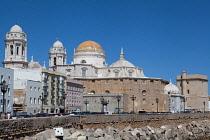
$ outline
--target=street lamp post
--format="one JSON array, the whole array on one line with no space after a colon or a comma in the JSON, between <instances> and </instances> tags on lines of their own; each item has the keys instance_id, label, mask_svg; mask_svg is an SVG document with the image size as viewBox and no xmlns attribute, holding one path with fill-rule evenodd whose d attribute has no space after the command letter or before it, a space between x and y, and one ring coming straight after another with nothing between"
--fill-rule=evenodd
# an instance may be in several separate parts
<instances>
[{"instance_id":1,"label":"street lamp post","mask_svg":"<svg viewBox=\"0 0 210 140\"><path fill-rule=\"evenodd\" d=\"M41 112L43 115L43 107L44 97L42 92L42 96L39 96L41 101L42 101Z\"/></svg>"},{"instance_id":2,"label":"street lamp post","mask_svg":"<svg viewBox=\"0 0 210 140\"><path fill-rule=\"evenodd\" d=\"M5 102L5 93L7 92L8 86L9 85L7 85L5 80L2 80L4 81L0 83L1 87L1 91L3 94L3 109L2 111L3 115L6 111L5 108L6 110L5 105L6 105Z\"/></svg>"},{"instance_id":3,"label":"street lamp post","mask_svg":"<svg viewBox=\"0 0 210 140\"><path fill-rule=\"evenodd\" d=\"M204 109L204 114L205 112L205 101L203 101Z\"/></svg>"},{"instance_id":4,"label":"street lamp post","mask_svg":"<svg viewBox=\"0 0 210 140\"><path fill-rule=\"evenodd\" d=\"M118 115L119 113L119 109L120 111L119 105L120 99L121 101L121 97L122 96L118 95L115 97L117 98L118 106Z\"/></svg>"},{"instance_id":5,"label":"street lamp post","mask_svg":"<svg viewBox=\"0 0 210 140\"><path fill-rule=\"evenodd\" d=\"M156 98L157 108L157 113L158 111L158 106L159 100L160 99Z\"/></svg>"},{"instance_id":6,"label":"street lamp post","mask_svg":"<svg viewBox=\"0 0 210 140\"><path fill-rule=\"evenodd\" d=\"M87 101L87 98L84 102L84 103L86 106L86 113L87 111L87 104L89 104L89 101Z\"/></svg>"},{"instance_id":7,"label":"street lamp post","mask_svg":"<svg viewBox=\"0 0 210 140\"><path fill-rule=\"evenodd\" d=\"M66 101L65 103L67 94L65 92L63 96L64 104L64 115L66 112Z\"/></svg>"},{"instance_id":8,"label":"street lamp post","mask_svg":"<svg viewBox=\"0 0 210 140\"><path fill-rule=\"evenodd\" d=\"M136 98L134 95L130 97L133 102L133 115L134 113L134 101Z\"/></svg>"},{"instance_id":9,"label":"street lamp post","mask_svg":"<svg viewBox=\"0 0 210 140\"><path fill-rule=\"evenodd\" d=\"M184 96L183 100L184 104L184 113L185 111L185 104L186 100Z\"/></svg>"},{"instance_id":10,"label":"street lamp post","mask_svg":"<svg viewBox=\"0 0 210 140\"><path fill-rule=\"evenodd\" d=\"M101 112L104 112L104 100L103 95L100 99L102 106Z\"/></svg>"}]
</instances>

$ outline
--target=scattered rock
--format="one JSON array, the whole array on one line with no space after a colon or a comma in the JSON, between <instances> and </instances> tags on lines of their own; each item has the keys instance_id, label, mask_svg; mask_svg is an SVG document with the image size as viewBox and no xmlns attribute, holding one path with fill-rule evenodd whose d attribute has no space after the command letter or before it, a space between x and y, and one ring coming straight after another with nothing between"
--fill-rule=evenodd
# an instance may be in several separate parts
<instances>
[{"instance_id":1,"label":"scattered rock","mask_svg":"<svg viewBox=\"0 0 210 140\"><path fill-rule=\"evenodd\" d=\"M64 129L64 140L139 140L137 139L146 140L177 140L196 139L200 139L209 138L210 136L210 121L206 120L204 121L193 121L189 123L179 125L175 127L174 126L166 125L162 126L159 128L155 128L148 126L140 128L136 128L134 129L130 126L127 127L122 130L119 130L113 127L109 126L104 129L88 129L78 130L74 128L68 129ZM32 137L25 137L25 140L56 140L54 131L53 129L51 130L47 130L43 132L41 132Z\"/></svg>"}]
</instances>

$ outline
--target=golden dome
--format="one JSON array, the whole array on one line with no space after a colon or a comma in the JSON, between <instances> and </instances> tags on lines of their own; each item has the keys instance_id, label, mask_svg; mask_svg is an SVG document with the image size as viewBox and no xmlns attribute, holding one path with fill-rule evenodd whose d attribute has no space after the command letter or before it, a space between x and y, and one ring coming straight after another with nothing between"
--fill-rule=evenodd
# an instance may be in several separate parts
<instances>
[{"instance_id":1,"label":"golden dome","mask_svg":"<svg viewBox=\"0 0 210 140\"><path fill-rule=\"evenodd\" d=\"M104 51L100 45L98 43L91 40L87 40L89 41L86 41L80 44L76 50L76 52L99 52L104 53Z\"/></svg>"}]
</instances>

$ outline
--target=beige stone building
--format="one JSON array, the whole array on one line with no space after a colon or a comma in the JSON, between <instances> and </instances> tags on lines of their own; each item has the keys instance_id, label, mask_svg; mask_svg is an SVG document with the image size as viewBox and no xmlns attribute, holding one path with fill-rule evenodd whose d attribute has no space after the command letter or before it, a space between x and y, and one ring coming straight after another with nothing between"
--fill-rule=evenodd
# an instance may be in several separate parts
<instances>
[{"instance_id":1,"label":"beige stone building","mask_svg":"<svg viewBox=\"0 0 210 140\"><path fill-rule=\"evenodd\" d=\"M65 74L48 70L44 69L42 69L42 84L43 90L42 88L43 94L43 100L44 98L43 105L44 103L43 108L45 113L62 113L64 112L65 102L66 78Z\"/></svg>"},{"instance_id":2,"label":"beige stone building","mask_svg":"<svg viewBox=\"0 0 210 140\"><path fill-rule=\"evenodd\" d=\"M116 94L121 93L123 94L124 102L124 107L123 111L128 112L132 111L133 109L133 102L130 97L134 95L136 98L134 102L134 111L137 112L141 110L144 110L148 112L155 112L157 111L157 107L156 98L160 99L159 100L158 107L158 111L160 112L164 112L169 111L169 96L166 94L164 94L164 86L169 82L162 79L144 78L111 78L101 79L97 78L99 79L77 79L84 82L84 86L86 90L85 94L91 93L98 94Z\"/></svg>"},{"instance_id":3,"label":"beige stone building","mask_svg":"<svg viewBox=\"0 0 210 140\"><path fill-rule=\"evenodd\" d=\"M208 111L208 80L207 76L198 74L189 75L188 76L184 70L182 73L182 75L177 76L177 85L181 92L185 97L185 108L186 110L201 111Z\"/></svg>"}]
</instances>

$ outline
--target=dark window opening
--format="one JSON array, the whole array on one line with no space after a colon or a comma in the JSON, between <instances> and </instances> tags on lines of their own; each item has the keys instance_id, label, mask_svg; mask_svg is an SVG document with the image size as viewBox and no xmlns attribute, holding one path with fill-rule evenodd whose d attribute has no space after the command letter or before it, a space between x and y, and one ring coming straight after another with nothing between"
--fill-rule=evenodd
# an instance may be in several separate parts
<instances>
[{"instance_id":1,"label":"dark window opening","mask_svg":"<svg viewBox=\"0 0 210 140\"><path fill-rule=\"evenodd\" d=\"M17 47L17 56L19 53L19 47Z\"/></svg>"},{"instance_id":2,"label":"dark window opening","mask_svg":"<svg viewBox=\"0 0 210 140\"><path fill-rule=\"evenodd\" d=\"M108 94L111 92L108 90L106 90L105 93Z\"/></svg>"},{"instance_id":3,"label":"dark window opening","mask_svg":"<svg viewBox=\"0 0 210 140\"><path fill-rule=\"evenodd\" d=\"M56 65L56 57L54 57L54 65Z\"/></svg>"},{"instance_id":4,"label":"dark window opening","mask_svg":"<svg viewBox=\"0 0 210 140\"><path fill-rule=\"evenodd\" d=\"M10 45L10 52L12 56L13 54L13 45Z\"/></svg>"}]
</instances>

